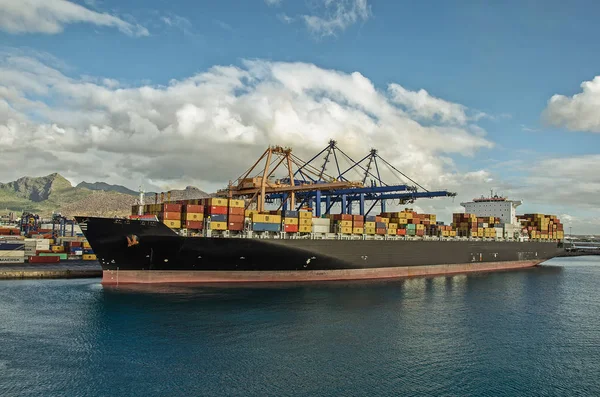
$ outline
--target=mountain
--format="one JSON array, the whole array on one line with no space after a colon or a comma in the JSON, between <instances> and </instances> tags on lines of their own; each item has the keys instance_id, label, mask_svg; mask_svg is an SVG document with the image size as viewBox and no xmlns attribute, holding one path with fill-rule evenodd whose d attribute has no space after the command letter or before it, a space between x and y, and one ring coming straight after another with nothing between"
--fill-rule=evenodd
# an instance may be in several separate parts
<instances>
[{"instance_id":1,"label":"mountain","mask_svg":"<svg viewBox=\"0 0 600 397\"><path fill-rule=\"evenodd\" d=\"M138 203L138 193L121 185L111 185L104 182L87 183L83 182L74 187L64 177L57 173L41 177L24 177L10 183L0 183L0 213L13 211L17 213L24 211L32 212L44 216L50 215L54 212L58 212L65 216L70 217L74 215L103 216L125 216L130 214L131 206ZM210 197L211 195L193 186L189 186L181 190L171 190L170 195L170 200L178 200ZM145 193L145 204L154 203L156 197L154 193ZM168 200L166 192L163 200ZM160 202L160 193L157 198Z\"/></svg>"},{"instance_id":2,"label":"mountain","mask_svg":"<svg viewBox=\"0 0 600 397\"><path fill-rule=\"evenodd\" d=\"M91 190L108 192L110 191L130 195L135 196L139 193L121 185L114 185L108 184L104 182L100 182L90 183L83 181L76 186L76 188L83 188Z\"/></svg>"}]
</instances>

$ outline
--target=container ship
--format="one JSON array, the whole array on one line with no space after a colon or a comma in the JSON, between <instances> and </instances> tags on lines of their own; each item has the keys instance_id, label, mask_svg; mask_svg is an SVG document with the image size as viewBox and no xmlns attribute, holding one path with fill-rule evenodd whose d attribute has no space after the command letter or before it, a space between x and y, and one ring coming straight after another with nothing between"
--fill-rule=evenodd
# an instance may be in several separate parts
<instances>
[{"instance_id":1,"label":"container ship","mask_svg":"<svg viewBox=\"0 0 600 397\"><path fill-rule=\"evenodd\" d=\"M288 166L286 178L272 180L269 168L275 154L282 154L282 163L293 164L289 149L269 148L263 155L266 164L262 176L249 178L252 168L212 198L173 201L155 196L155 203L144 205L144 194L140 193L140 203L132 207L130 218L74 217L103 268L102 284L153 283L200 283L319 281L412 277L515 269L535 266L562 253L564 233L562 224L556 216L541 214L517 215L516 210L521 202L493 195L462 204L466 212L453 214L452 224L438 222L436 215L418 213L409 208L395 212L380 211L379 215L360 215L350 213L352 200L357 202L363 214L365 199L377 199L382 205L394 189L404 191L394 198L412 198L451 195L444 192L427 192L422 196L415 190L406 192L406 186L353 184L341 178L304 182L295 178L307 163L300 164L295 172ZM266 211L265 202L279 200L280 208ZM341 213L327 213L337 201Z\"/></svg>"}]
</instances>

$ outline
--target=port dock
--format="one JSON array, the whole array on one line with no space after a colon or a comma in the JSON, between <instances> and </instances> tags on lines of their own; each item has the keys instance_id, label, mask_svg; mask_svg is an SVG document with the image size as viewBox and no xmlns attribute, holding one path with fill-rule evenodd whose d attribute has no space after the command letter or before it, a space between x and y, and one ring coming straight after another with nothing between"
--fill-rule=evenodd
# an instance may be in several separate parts
<instances>
[{"instance_id":1,"label":"port dock","mask_svg":"<svg viewBox=\"0 0 600 397\"><path fill-rule=\"evenodd\" d=\"M102 278L102 269L100 264L96 261L66 261L62 262L49 264L24 263L16 264L4 264L0 266L0 280L13 279L62 279L85 278Z\"/></svg>"}]
</instances>

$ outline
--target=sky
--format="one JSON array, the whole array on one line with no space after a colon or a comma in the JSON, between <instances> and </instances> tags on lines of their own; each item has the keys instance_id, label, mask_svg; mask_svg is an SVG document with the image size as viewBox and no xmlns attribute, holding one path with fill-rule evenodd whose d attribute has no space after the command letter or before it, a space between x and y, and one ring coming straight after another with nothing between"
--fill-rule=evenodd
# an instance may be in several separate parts
<instances>
[{"instance_id":1,"label":"sky","mask_svg":"<svg viewBox=\"0 0 600 397\"><path fill-rule=\"evenodd\" d=\"M506 1L497 3L359 0L177 0L0 0L0 182L59 172L73 183L101 181L139 189L166 191L192 185L212 192L240 176L271 145L290 146L299 157L308 160L334 138L345 152L358 160L375 147L383 158L428 189L456 191L457 197L418 200L412 208L437 214L448 222L452 212L463 212L460 203L494 191L523 202L518 212L557 214L574 233L600 233L600 54L597 50L599 2L589 1ZM389 183L402 182L385 169L384 176Z\"/></svg>"}]
</instances>

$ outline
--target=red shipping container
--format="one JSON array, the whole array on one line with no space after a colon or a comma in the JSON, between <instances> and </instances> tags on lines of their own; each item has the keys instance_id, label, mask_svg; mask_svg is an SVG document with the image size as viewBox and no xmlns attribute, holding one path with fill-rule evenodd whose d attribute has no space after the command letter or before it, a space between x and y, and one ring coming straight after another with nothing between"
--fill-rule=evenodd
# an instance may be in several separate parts
<instances>
[{"instance_id":1,"label":"red shipping container","mask_svg":"<svg viewBox=\"0 0 600 397\"><path fill-rule=\"evenodd\" d=\"M207 206L206 208L207 214L220 214L227 215L228 213L228 207L226 206Z\"/></svg>"},{"instance_id":2,"label":"red shipping container","mask_svg":"<svg viewBox=\"0 0 600 397\"><path fill-rule=\"evenodd\" d=\"M28 258L29 263L56 263L60 262L60 257L58 256L29 256L29 260Z\"/></svg>"},{"instance_id":3,"label":"red shipping container","mask_svg":"<svg viewBox=\"0 0 600 397\"><path fill-rule=\"evenodd\" d=\"M424 234L424 230L422 229L418 230L416 232L417 237L418 236L423 236Z\"/></svg>"},{"instance_id":4,"label":"red shipping container","mask_svg":"<svg viewBox=\"0 0 600 397\"><path fill-rule=\"evenodd\" d=\"M228 217L228 222L233 223L244 223L244 219L245 219L244 215L231 215L231 213Z\"/></svg>"},{"instance_id":5,"label":"red shipping container","mask_svg":"<svg viewBox=\"0 0 600 397\"><path fill-rule=\"evenodd\" d=\"M348 214L335 214L333 217L334 220L347 220L352 221L352 215Z\"/></svg>"},{"instance_id":6,"label":"red shipping container","mask_svg":"<svg viewBox=\"0 0 600 397\"><path fill-rule=\"evenodd\" d=\"M183 207L179 204L163 204L162 209L163 212L181 212L181 207Z\"/></svg>"},{"instance_id":7,"label":"red shipping container","mask_svg":"<svg viewBox=\"0 0 600 397\"><path fill-rule=\"evenodd\" d=\"M362 215L353 215L353 220L354 222L359 221L364 222L364 216Z\"/></svg>"},{"instance_id":8,"label":"red shipping container","mask_svg":"<svg viewBox=\"0 0 600 397\"><path fill-rule=\"evenodd\" d=\"M406 229L397 229L397 235L406 235Z\"/></svg>"},{"instance_id":9,"label":"red shipping container","mask_svg":"<svg viewBox=\"0 0 600 397\"><path fill-rule=\"evenodd\" d=\"M70 247L81 247L82 245L82 243L78 241L72 241L68 244L70 244Z\"/></svg>"},{"instance_id":10,"label":"red shipping container","mask_svg":"<svg viewBox=\"0 0 600 397\"><path fill-rule=\"evenodd\" d=\"M228 230L233 231L241 231L244 229L244 225L243 223L235 222L229 222L228 225Z\"/></svg>"},{"instance_id":11,"label":"red shipping container","mask_svg":"<svg viewBox=\"0 0 600 397\"><path fill-rule=\"evenodd\" d=\"M382 222L382 217L380 216L376 216L375 218L375 222Z\"/></svg>"},{"instance_id":12,"label":"red shipping container","mask_svg":"<svg viewBox=\"0 0 600 397\"><path fill-rule=\"evenodd\" d=\"M353 223L353 227L364 227L364 221L358 221L354 220Z\"/></svg>"},{"instance_id":13,"label":"red shipping container","mask_svg":"<svg viewBox=\"0 0 600 397\"><path fill-rule=\"evenodd\" d=\"M159 219L162 220L181 220L181 213L179 212L162 212L160 213L159 214Z\"/></svg>"},{"instance_id":14,"label":"red shipping container","mask_svg":"<svg viewBox=\"0 0 600 397\"><path fill-rule=\"evenodd\" d=\"M204 206L195 204L188 204L183 207L183 211L187 213L203 213L204 211Z\"/></svg>"},{"instance_id":15,"label":"red shipping container","mask_svg":"<svg viewBox=\"0 0 600 397\"><path fill-rule=\"evenodd\" d=\"M203 222L201 221L185 221L185 228L190 229L199 230L203 229Z\"/></svg>"},{"instance_id":16,"label":"red shipping container","mask_svg":"<svg viewBox=\"0 0 600 397\"><path fill-rule=\"evenodd\" d=\"M386 229L384 228L377 228L376 230L376 234L381 235L385 235L386 233Z\"/></svg>"},{"instance_id":17,"label":"red shipping container","mask_svg":"<svg viewBox=\"0 0 600 397\"><path fill-rule=\"evenodd\" d=\"M229 215L240 215L243 217L245 213L245 212L244 208L230 207L229 207L228 211Z\"/></svg>"},{"instance_id":18,"label":"red shipping container","mask_svg":"<svg viewBox=\"0 0 600 397\"><path fill-rule=\"evenodd\" d=\"M295 224L297 225L286 224L285 227L285 232L288 233L297 233L299 229L299 225Z\"/></svg>"}]
</instances>

